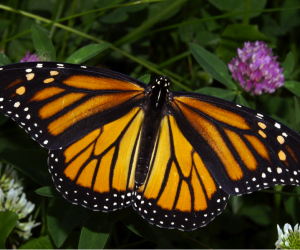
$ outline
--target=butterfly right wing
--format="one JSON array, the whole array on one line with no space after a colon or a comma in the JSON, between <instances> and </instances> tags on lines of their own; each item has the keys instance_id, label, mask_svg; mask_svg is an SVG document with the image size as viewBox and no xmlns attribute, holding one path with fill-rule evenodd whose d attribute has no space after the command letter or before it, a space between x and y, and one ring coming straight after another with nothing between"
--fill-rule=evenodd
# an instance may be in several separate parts
<instances>
[{"instance_id":1,"label":"butterfly right wing","mask_svg":"<svg viewBox=\"0 0 300 250\"><path fill-rule=\"evenodd\" d=\"M130 206L134 189L134 177L137 154L141 131L142 123L144 116L144 112L139 108L135 108L122 117L112 122L94 130L82 138L62 148L49 151L49 169L57 189L69 201L75 204L79 204L92 210L109 212L124 207Z\"/></svg>"}]
</instances>

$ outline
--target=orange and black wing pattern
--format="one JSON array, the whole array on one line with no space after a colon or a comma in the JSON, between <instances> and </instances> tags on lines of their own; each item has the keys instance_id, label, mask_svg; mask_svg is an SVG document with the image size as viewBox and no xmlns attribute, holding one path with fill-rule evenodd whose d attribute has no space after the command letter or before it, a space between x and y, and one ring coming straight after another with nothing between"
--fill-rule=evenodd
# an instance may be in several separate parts
<instances>
[{"instance_id":1,"label":"orange and black wing pattern","mask_svg":"<svg viewBox=\"0 0 300 250\"><path fill-rule=\"evenodd\" d=\"M164 117L161 122L159 132L157 136L154 150L152 156L150 168L145 183L138 189L133 202L133 207L149 222L160 227L169 228L176 228L182 230L193 230L206 225L224 210L228 201L229 196L216 181L205 164L201 155L195 151L193 147L183 134L178 125L178 123L172 115Z\"/></svg>"},{"instance_id":2,"label":"orange and black wing pattern","mask_svg":"<svg viewBox=\"0 0 300 250\"><path fill-rule=\"evenodd\" d=\"M277 121L253 110L218 98L199 94L169 91L170 81L168 77L158 77L153 85L149 86L131 77L112 71L84 66L47 62L33 62L14 64L0 67L0 111L14 120L35 140L49 150L48 167L56 187L68 201L98 211L111 211L132 205L147 221L160 227L184 230L193 230L207 224L223 211L230 195L240 195L277 185L300 185L300 135Z\"/></svg>"},{"instance_id":3,"label":"orange and black wing pattern","mask_svg":"<svg viewBox=\"0 0 300 250\"><path fill-rule=\"evenodd\" d=\"M275 185L300 185L300 177L300 135L277 121L258 112L231 102L226 101L221 99L199 94L175 93L172 107L180 128L197 153L204 157L204 166L209 170L213 177L222 187L228 194L235 195L245 194Z\"/></svg>"},{"instance_id":4,"label":"orange and black wing pattern","mask_svg":"<svg viewBox=\"0 0 300 250\"><path fill-rule=\"evenodd\" d=\"M138 146L144 114L140 108L133 108L129 113L114 121L98 128L71 144L55 150L50 150L48 160L50 172L57 188L68 201L87 207L96 211L103 211L108 212L125 207L130 206L134 190L135 183L134 178L135 168L135 164L137 156Z\"/></svg>"},{"instance_id":5,"label":"orange and black wing pattern","mask_svg":"<svg viewBox=\"0 0 300 250\"><path fill-rule=\"evenodd\" d=\"M35 140L48 149L53 149L61 147L84 136L94 130L114 120L119 118L130 111L134 106L138 106L142 98L144 97L143 92L146 85L136 79L114 72L97 68L76 65L45 62L32 62L30 63L19 63L0 67L0 111L14 120Z\"/></svg>"}]
</instances>

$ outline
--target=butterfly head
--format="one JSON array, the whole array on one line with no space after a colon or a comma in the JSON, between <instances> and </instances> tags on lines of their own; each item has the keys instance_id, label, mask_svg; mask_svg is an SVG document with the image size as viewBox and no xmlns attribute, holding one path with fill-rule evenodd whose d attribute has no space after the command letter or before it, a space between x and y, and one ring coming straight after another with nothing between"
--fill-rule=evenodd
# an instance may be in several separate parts
<instances>
[{"instance_id":1,"label":"butterfly head","mask_svg":"<svg viewBox=\"0 0 300 250\"><path fill-rule=\"evenodd\" d=\"M155 81L151 87L150 95L155 103L155 107L158 108L162 106L163 106L166 101L166 100L170 99L171 94L169 90L169 86L171 85L171 81L169 77L160 75L162 76L158 76Z\"/></svg>"},{"instance_id":2,"label":"butterfly head","mask_svg":"<svg viewBox=\"0 0 300 250\"><path fill-rule=\"evenodd\" d=\"M163 88L168 89L171 83L171 81L169 77L160 75L160 76L157 77L155 82L155 86L160 87L158 88Z\"/></svg>"}]
</instances>

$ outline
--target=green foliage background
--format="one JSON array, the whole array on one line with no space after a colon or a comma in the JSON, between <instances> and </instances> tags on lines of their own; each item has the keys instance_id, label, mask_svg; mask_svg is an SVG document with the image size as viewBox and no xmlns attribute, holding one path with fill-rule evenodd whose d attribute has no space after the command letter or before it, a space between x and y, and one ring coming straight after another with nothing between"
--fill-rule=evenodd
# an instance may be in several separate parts
<instances>
[{"instance_id":1,"label":"green foliage background","mask_svg":"<svg viewBox=\"0 0 300 250\"><path fill-rule=\"evenodd\" d=\"M299 106L300 88L299 46L300 42L300 0L207 0L130 1L114 0L21 0L2 0L0 4L0 61L1 65L18 62L24 57L27 51L61 62L79 63L106 68L149 81L149 74L154 77L159 74L171 76L174 90L191 91L213 95L251 107L276 119L299 132L300 118ZM231 197L225 211L207 226L191 232L162 229L149 224L130 208L110 213L93 212L66 202L55 189L47 169L47 152L36 143L12 121L0 115L0 159L15 166L24 177L28 199L36 204L35 219L43 224L34 229L32 238L26 242L20 241L17 247L24 248L199 248L274 248L274 244L277 239L277 223L282 227L286 223L295 224L299 222L299 202L300 188L294 186L276 187L272 189L238 197ZM285 86L271 95L252 96L241 89L231 78L227 69L227 63L236 55L238 47L242 48L244 41L266 41L283 66L286 79ZM16 219L11 213L9 217L0 213L7 221L5 225L0 222L1 242L8 236ZM6 247L12 247L12 243L6 240Z\"/></svg>"}]
</instances>

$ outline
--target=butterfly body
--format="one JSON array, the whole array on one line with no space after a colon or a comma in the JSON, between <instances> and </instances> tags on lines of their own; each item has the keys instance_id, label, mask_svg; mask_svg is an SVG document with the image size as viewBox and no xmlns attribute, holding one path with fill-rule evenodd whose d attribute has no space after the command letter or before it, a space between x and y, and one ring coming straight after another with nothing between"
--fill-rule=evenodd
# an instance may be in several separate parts
<instances>
[{"instance_id":1,"label":"butterfly body","mask_svg":"<svg viewBox=\"0 0 300 250\"><path fill-rule=\"evenodd\" d=\"M184 230L192 230L206 225L224 210L230 195L241 195L279 184L300 185L300 135L284 125L254 110L218 98L194 93L169 92L169 78L159 77L151 87L133 78L113 71L77 65L47 62L13 64L0 67L0 111L13 119L35 140L49 150L48 168L57 189L68 201L94 210L107 212L131 206L150 223L160 227Z\"/></svg>"},{"instance_id":2,"label":"butterfly body","mask_svg":"<svg viewBox=\"0 0 300 250\"><path fill-rule=\"evenodd\" d=\"M139 188L144 182L150 165L152 152L153 152L159 129L161 120L167 115L167 105L169 101L169 89L170 81L168 77L159 76L155 81L154 85L150 86L145 90L145 94L142 106L145 116L142 126L141 133L141 138L140 147L138 150L138 158L136 166L135 177L135 183Z\"/></svg>"}]
</instances>

